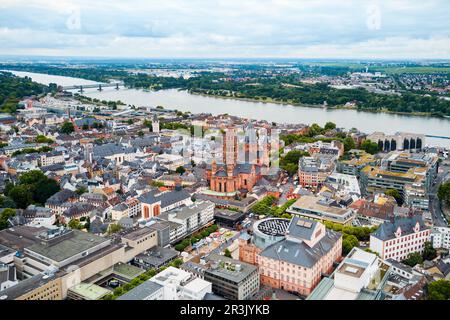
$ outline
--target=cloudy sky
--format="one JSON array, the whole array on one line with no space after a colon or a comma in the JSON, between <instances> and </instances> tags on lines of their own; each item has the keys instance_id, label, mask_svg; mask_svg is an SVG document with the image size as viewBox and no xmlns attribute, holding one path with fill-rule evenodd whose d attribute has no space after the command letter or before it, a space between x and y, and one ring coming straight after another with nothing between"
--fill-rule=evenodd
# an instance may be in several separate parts
<instances>
[{"instance_id":1,"label":"cloudy sky","mask_svg":"<svg viewBox=\"0 0 450 320\"><path fill-rule=\"evenodd\" d=\"M0 0L0 55L96 56L100 57L187 58L262 58L267 57L294 58L429 59L450 58L450 1L446 0L240 0L82 0Z\"/></svg>"}]
</instances>

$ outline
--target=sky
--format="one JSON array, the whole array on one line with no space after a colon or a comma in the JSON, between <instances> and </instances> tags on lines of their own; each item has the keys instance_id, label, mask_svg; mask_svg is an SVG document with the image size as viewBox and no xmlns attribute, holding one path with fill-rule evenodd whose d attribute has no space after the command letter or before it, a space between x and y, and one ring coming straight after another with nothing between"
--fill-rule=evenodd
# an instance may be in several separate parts
<instances>
[{"instance_id":1,"label":"sky","mask_svg":"<svg viewBox=\"0 0 450 320\"><path fill-rule=\"evenodd\" d=\"M450 1L446 0L232 0L95 0L13 0L0 0L0 55L72 56L146 58L285 58L324 59L331 58L348 59L450 59Z\"/></svg>"}]
</instances>

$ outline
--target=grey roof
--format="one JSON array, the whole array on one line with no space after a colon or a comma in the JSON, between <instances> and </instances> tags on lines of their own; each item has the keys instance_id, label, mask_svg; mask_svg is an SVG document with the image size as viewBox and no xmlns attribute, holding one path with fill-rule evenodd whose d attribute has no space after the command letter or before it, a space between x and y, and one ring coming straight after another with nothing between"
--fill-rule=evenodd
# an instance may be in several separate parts
<instances>
[{"instance_id":1,"label":"grey roof","mask_svg":"<svg viewBox=\"0 0 450 320\"><path fill-rule=\"evenodd\" d=\"M175 250L169 248L159 247L154 247L146 252L139 255L134 258L137 260L141 260L146 264L150 265L154 267L158 267L166 263L171 260L175 259L179 254L179 252Z\"/></svg>"},{"instance_id":2,"label":"grey roof","mask_svg":"<svg viewBox=\"0 0 450 320\"><path fill-rule=\"evenodd\" d=\"M77 197L77 194L73 191L66 189L64 189L56 193L49 198L47 199L46 204L55 205L59 205L63 203L68 201L70 198L74 198Z\"/></svg>"},{"instance_id":3,"label":"grey roof","mask_svg":"<svg viewBox=\"0 0 450 320\"><path fill-rule=\"evenodd\" d=\"M257 271L257 267L248 263L237 260L216 254L211 254L206 258L213 263L217 263L217 267L212 266L205 271L205 275L208 274L229 280L230 281L235 283L239 283L247 279L251 275ZM220 261L236 265L240 265L240 270L229 270L220 266Z\"/></svg>"},{"instance_id":4,"label":"grey roof","mask_svg":"<svg viewBox=\"0 0 450 320\"><path fill-rule=\"evenodd\" d=\"M143 203L152 204L161 201L161 207L163 208L169 206L173 204L191 197L187 191L183 190L177 190L179 191L174 191L161 193L157 193L157 191L151 191L147 193L141 195L138 199Z\"/></svg>"},{"instance_id":5,"label":"grey roof","mask_svg":"<svg viewBox=\"0 0 450 320\"><path fill-rule=\"evenodd\" d=\"M133 148L126 148L120 145L113 143L109 143L98 146L94 146L93 151L94 158L95 157L105 157L110 156L115 154L126 153L131 153L135 151L135 149Z\"/></svg>"},{"instance_id":6,"label":"grey roof","mask_svg":"<svg viewBox=\"0 0 450 320\"><path fill-rule=\"evenodd\" d=\"M6 296L6 300L13 300L35 289L40 287L49 282L54 280L59 276L55 275L49 275L39 274L32 277L19 282L19 283L7 289L0 292L0 296Z\"/></svg>"},{"instance_id":7,"label":"grey roof","mask_svg":"<svg viewBox=\"0 0 450 320\"><path fill-rule=\"evenodd\" d=\"M153 294L162 288L163 286L150 280L147 281L129 291L125 294L119 297L117 300L143 300L147 298L149 296Z\"/></svg>"},{"instance_id":8,"label":"grey roof","mask_svg":"<svg viewBox=\"0 0 450 320\"><path fill-rule=\"evenodd\" d=\"M264 249L259 255L276 260L279 260L309 268L313 267L319 259L329 252L341 236L341 234L328 229L325 235L315 246L311 248L303 242L299 243L285 239L271 245Z\"/></svg>"},{"instance_id":9,"label":"grey roof","mask_svg":"<svg viewBox=\"0 0 450 320\"><path fill-rule=\"evenodd\" d=\"M291 236L299 239L303 239L310 240L317 225L317 221L312 220L298 217L294 216L291 220L287 230L287 233Z\"/></svg>"},{"instance_id":10,"label":"grey roof","mask_svg":"<svg viewBox=\"0 0 450 320\"><path fill-rule=\"evenodd\" d=\"M31 251L55 261L61 262L75 255L85 251L94 247L102 243L110 241L110 240L101 237L77 230L72 230L72 234L68 237L62 238L61 241L51 244L47 245L39 243L36 243L26 248L26 251Z\"/></svg>"},{"instance_id":11,"label":"grey roof","mask_svg":"<svg viewBox=\"0 0 450 320\"><path fill-rule=\"evenodd\" d=\"M402 232L402 236L405 235L414 233L414 228L417 222L419 223L420 227L420 231L427 229L427 228L421 216L417 215L412 217L404 217L394 218L394 222L385 222L374 232L371 235L381 240L388 240L396 238L395 233L400 226Z\"/></svg>"}]
</instances>

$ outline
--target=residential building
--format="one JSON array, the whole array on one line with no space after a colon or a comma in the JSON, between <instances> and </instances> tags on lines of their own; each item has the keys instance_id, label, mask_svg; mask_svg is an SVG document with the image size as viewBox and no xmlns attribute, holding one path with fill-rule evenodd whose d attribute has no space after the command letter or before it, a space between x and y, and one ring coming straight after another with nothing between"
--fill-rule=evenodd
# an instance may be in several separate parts
<instances>
[{"instance_id":1,"label":"residential building","mask_svg":"<svg viewBox=\"0 0 450 320\"><path fill-rule=\"evenodd\" d=\"M434 249L435 248L450 249L450 227L444 227L434 226L432 229L430 236L430 241L432 244Z\"/></svg>"},{"instance_id":2,"label":"residential building","mask_svg":"<svg viewBox=\"0 0 450 320\"><path fill-rule=\"evenodd\" d=\"M303 187L317 188L322 185L326 178L333 172L335 167L334 160L334 156L328 156L316 154L314 157L301 157L299 160L299 166L298 173L299 185Z\"/></svg>"},{"instance_id":3,"label":"residential building","mask_svg":"<svg viewBox=\"0 0 450 320\"><path fill-rule=\"evenodd\" d=\"M410 253L416 252L423 253L425 242L427 242L431 233L431 229L426 226L421 216L415 215L417 216L409 217L394 218L393 221L383 223L370 237L370 249L378 254L383 259L391 259L397 261L401 261L407 258Z\"/></svg>"}]
</instances>

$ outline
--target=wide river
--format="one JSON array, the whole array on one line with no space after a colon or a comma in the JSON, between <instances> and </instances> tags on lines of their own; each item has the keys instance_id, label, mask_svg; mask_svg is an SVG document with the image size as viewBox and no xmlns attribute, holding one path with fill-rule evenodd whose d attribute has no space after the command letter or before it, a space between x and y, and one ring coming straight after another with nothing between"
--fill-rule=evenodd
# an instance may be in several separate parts
<instances>
[{"instance_id":1,"label":"wide river","mask_svg":"<svg viewBox=\"0 0 450 320\"><path fill-rule=\"evenodd\" d=\"M383 113L375 113L352 110L337 110L296 106L282 104L255 102L193 95L185 91L174 90L148 91L132 89L122 89L106 88L101 92L95 89L87 89L83 94L90 97L102 100L119 100L127 104L138 106L163 106L169 109L174 109L195 113L228 114L247 118L285 123L301 123L308 124L317 123L323 126L328 120L336 123L338 127L343 127L349 129L354 127L364 132L369 133L379 131L391 134L397 132L404 132L417 133L436 136L450 136L450 119L445 119L430 117L400 115ZM28 76L37 82L45 84L54 83L64 86L90 84L96 83L89 80L43 74L13 71L17 76ZM437 145L450 148L450 139L443 139L426 137L426 145Z\"/></svg>"}]
</instances>

